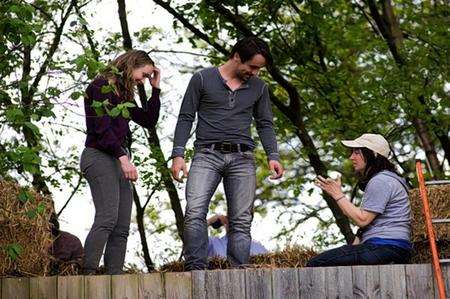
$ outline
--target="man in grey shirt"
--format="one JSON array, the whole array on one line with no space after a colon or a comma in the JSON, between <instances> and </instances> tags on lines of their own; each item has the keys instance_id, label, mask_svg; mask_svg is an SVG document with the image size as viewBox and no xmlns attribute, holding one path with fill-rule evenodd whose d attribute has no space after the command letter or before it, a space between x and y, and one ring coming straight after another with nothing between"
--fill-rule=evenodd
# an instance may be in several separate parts
<instances>
[{"instance_id":1,"label":"man in grey shirt","mask_svg":"<svg viewBox=\"0 0 450 299\"><path fill-rule=\"evenodd\" d=\"M269 161L269 167L272 173L271 179L278 179L283 175L283 168L280 163L277 144L273 128L271 108L267 85L256 76L262 67L271 62L271 56L267 44L257 37L249 37L241 40L234 46L227 62L220 66L205 69L195 74L189 84L183 100L175 132L173 152L172 174L175 180L182 182L180 171L187 178L186 195L187 203L184 222L184 253L186 261L186 270L203 269L207 268L207 249L208 241L206 217L210 200L222 178L227 201L229 226L227 257L232 265L237 266L248 262L251 239L250 231L252 218L252 210L256 188L255 165L253 150L255 146L250 129L252 120L255 119L256 127ZM198 117L196 131L195 152L189 175L184 158L184 151L196 113Z\"/></svg>"}]
</instances>

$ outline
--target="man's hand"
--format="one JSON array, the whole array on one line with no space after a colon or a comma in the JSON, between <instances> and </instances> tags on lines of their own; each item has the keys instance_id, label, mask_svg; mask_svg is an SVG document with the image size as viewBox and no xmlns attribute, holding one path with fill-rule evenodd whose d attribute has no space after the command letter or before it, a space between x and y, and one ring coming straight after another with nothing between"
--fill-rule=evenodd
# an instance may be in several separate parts
<instances>
[{"instance_id":1,"label":"man's hand","mask_svg":"<svg viewBox=\"0 0 450 299\"><path fill-rule=\"evenodd\" d=\"M270 172L273 174L268 178L273 179L277 179L281 178L284 172L284 170L280 162L276 160L270 160L269 162L269 166Z\"/></svg>"},{"instance_id":2,"label":"man's hand","mask_svg":"<svg viewBox=\"0 0 450 299\"><path fill-rule=\"evenodd\" d=\"M187 167L185 161L183 157L174 157L172 161L172 166L171 170L172 170L172 178L179 182L183 182L183 178L185 178L188 176L188 172ZM183 177L180 177L180 171L184 172L183 173Z\"/></svg>"},{"instance_id":3,"label":"man's hand","mask_svg":"<svg viewBox=\"0 0 450 299\"><path fill-rule=\"evenodd\" d=\"M219 214L215 214L217 215L214 215L208 219L207 220L207 224L210 225L217 221L218 220L220 220L223 225L228 225L228 218L226 216Z\"/></svg>"},{"instance_id":4,"label":"man's hand","mask_svg":"<svg viewBox=\"0 0 450 299\"><path fill-rule=\"evenodd\" d=\"M119 156L120 165L121 163L121 168L124 174L124 177L129 180L134 181L136 181L138 177L137 169L136 168L129 160L128 156L124 155L120 157Z\"/></svg>"}]
</instances>

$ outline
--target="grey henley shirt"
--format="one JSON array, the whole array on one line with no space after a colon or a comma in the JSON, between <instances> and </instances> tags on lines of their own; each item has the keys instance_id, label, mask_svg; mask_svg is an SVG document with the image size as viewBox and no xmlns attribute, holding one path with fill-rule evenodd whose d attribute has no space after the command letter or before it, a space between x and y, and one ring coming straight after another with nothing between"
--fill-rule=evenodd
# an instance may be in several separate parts
<instances>
[{"instance_id":1,"label":"grey henley shirt","mask_svg":"<svg viewBox=\"0 0 450 299\"><path fill-rule=\"evenodd\" d=\"M271 105L267 86L262 80L255 76L251 77L247 82L242 84L239 88L233 91L227 86L217 67L210 67L194 74L189 83L181 107L175 131L174 142L172 157L183 156L185 148L196 114L198 118L194 147L219 142L243 143L253 149L255 144L252 138L250 129L253 117L255 120L257 131L269 160L279 160L278 148L273 127Z\"/></svg>"}]
</instances>

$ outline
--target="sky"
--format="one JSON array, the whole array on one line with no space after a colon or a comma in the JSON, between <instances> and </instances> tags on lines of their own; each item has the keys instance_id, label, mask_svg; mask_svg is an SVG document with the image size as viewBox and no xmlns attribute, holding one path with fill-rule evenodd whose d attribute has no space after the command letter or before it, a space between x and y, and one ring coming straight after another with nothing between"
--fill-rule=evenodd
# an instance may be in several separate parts
<instances>
[{"instance_id":1,"label":"sky","mask_svg":"<svg viewBox=\"0 0 450 299\"><path fill-rule=\"evenodd\" d=\"M182 97L192 73L185 73L185 66L194 66L200 64L207 66L205 62L199 61L197 56L182 54L155 53L153 57L157 65L161 68L163 80L161 84L163 110L166 114L160 122L158 131L163 138L161 140L162 148L166 157L170 155L172 145L169 137L172 136L176 121L176 115L181 104ZM172 29L172 17L163 9L155 6L152 1L126 0L128 15L128 21L130 32L135 32L144 27L153 26L162 28L163 40L152 40L151 44L142 45L144 50L156 49L163 50L179 50L199 53L187 43L179 45L174 43L180 33L184 35L184 31L176 32ZM269 210L267 215L263 218L259 215L255 216L252 228L252 237L259 241L271 250L290 244L303 244L311 247L311 237L317 223L313 219L302 225L300 233L294 235L290 240L285 240L282 244L271 238L290 220L288 216L281 217L278 221L274 218L281 210L277 208ZM83 243L92 224L95 212L88 185L78 192L66 208L60 217L61 229L75 234ZM105 0L89 6L86 10L94 13L86 16L89 27L93 29L97 40L101 40L112 32L121 32L117 12L117 1ZM149 235L148 239L152 257L158 265L166 262L169 254L164 250L168 247L173 247L173 240L168 236L157 237ZM142 261L135 254L140 248L139 236L136 230L136 225L132 223L127 250L126 263L133 263L143 267ZM85 137L83 133L77 132L71 132L66 138L60 151L64 151L74 148L81 154ZM84 129L84 123L82 101L79 101L72 106L71 125ZM53 190L56 211L60 210L68 197L67 190ZM312 205L321 199L315 191L312 195L301 195L303 201ZM165 204L169 197L164 194L158 194L150 204L156 205ZM176 184L180 188L179 193L184 209L184 184ZM172 220L174 214L169 210L160 216ZM80 52L79 46L67 49L72 52ZM134 206L133 208L132 222L134 218Z\"/></svg>"}]
</instances>

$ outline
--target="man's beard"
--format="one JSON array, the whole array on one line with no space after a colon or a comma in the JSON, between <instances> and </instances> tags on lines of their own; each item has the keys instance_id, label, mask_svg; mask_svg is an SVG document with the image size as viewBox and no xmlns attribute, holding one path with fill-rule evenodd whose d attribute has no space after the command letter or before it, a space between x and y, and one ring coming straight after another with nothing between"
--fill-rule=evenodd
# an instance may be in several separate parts
<instances>
[{"instance_id":1,"label":"man's beard","mask_svg":"<svg viewBox=\"0 0 450 299\"><path fill-rule=\"evenodd\" d=\"M241 81L246 82L250 79L252 75L242 71L237 71L236 76L237 74L237 76Z\"/></svg>"}]
</instances>

